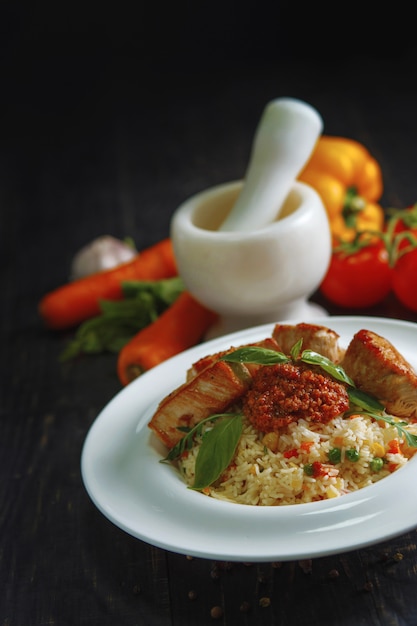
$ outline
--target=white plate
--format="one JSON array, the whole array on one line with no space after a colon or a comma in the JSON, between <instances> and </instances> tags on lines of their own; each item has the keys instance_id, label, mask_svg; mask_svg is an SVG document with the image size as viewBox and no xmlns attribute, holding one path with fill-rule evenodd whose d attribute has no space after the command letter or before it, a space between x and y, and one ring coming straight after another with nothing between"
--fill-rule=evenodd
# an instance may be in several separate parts
<instances>
[{"instance_id":1,"label":"white plate","mask_svg":"<svg viewBox=\"0 0 417 626\"><path fill-rule=\"evenodd\" d=\"M184 352L151 370L122 390L101 412L89 431L83 448L81 464L84 484L92 500L101 512L117 526L138 539L164 549L197 557L233 561L270 561L312 558L350 550L383 541L417 527L417 461L413 460L400 470L377 483L358 492L327 501L279 507L256 507L219 501L188 489L171 466L159 462L166 452L146 425L159 401L184 381L186 369L201 356L226 348L255 341L270 335L273 325L268 324L213 340ZM391 341L413 366L417 368L417 324L387 319L359 317L326 317L313 322L330 327L340 334L342 345L347 345L355 332L362 328L373 330Z\"/></svg>"}]
</instances>

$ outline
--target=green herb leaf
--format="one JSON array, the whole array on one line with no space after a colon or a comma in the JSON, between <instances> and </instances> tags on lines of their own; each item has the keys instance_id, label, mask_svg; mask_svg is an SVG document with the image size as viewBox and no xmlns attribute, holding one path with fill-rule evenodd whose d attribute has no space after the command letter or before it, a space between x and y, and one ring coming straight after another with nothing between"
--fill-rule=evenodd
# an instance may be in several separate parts
<instances>
[{"instance_id":1,"label":"green herb leaf","mask_svg":"<svg viewBox=\"0 0 417 626\"><path fill-rule=\"evenodd\" d=\"M294 361L298 359L300 356L301 348L303 343L303 339L301 337L297 343L293 346L290 352L291 354L291 356Z\"/></svg>"},{"instance_id":2,"label":"green herb leaf","mask_svg":"<svg viewBox=\"0 0 417 626\"><path fill-rule=\"evenodd\" d=\"M193 428L179 427L176 429L186 433L170 451L166 457L160 461L160 463L177 461L185 451L191 449L194 437L199 436L202 432L204 424L209 422L213 422L222 417L230 417L234 415L230 413L223 413L219 414L215 414L211 415L197 423Z\"/></svg>"},{"instance_id":3,"label":"green herb leaf","mask_svg":"<svg viewBox=\"0 0 417 626\"><path fill-rule=\"evenodd\" d=\"M206 432L203 438L201 446L197 456L195 468L195 480L192 488L196 490L201 490L215 482L224 470L230 463L232 459L242 432L242 415L236 414L231 417L216 423L212 429Z\"/></svg>"},{"instance_id":4,"label":"green herb leaf","mask_svg":"<svg viewBox=\"0 0 417 626\"><path fill-rule=\"evenodd\" d=\"M351 403L367 411L383 411L384 407L377 399L361 390L360 390L355 387L351 387L347 389L348 395Z\"/></svg>"},{"instance_id":5,"label":"green herb leaf","mask_svg":"<svg viewBox=\"0 0 417 626\"><path fill-rule=\"evenodd\" d=\"M169 305L177 298L184 289L184 285L182 279L178 276L176 277L152 281L141 281L137 280L127 281L123 281L121 285L125 298L134 298L139 294L146 292L150 293L153 298L158 304Z\"/></svg>"},{"instance_id":6,"label":"green herb leaf","mask_svg":"<svg viewBox=\"0 0 417 626\"><path fill-rule=\"evenodd\" d=\"M156 320L165 309L172 304L185 287L180 277L153 281L127 281L122 283L124 299L116 301L104 300L100 302L101 314L81 324L78 328L73 339L69 343L60 355L60 360L65 361L73 358L81 354L98 354L107 351L117 353L136 333Z\"/></svg>"},{"instance_id":7,"label":"green herb leaf","mask_svg":"<svg viewBox=\"0 0 417 626\"><path fill-rule=\"evenodd\" d=\"M408 432L407 430L403 429L402 431L407 443L410 447L417 447L417 436L413 434ZM398 431L398 426L396 423L396 425Z\"/></svg>"},{"instance_id":8,"label":"green herb leaf","mask_svg":"<svg viewBox=\"0 0 417 626\"><path fill-rule=\"evenodd\" d=\"M332 375L335 379L345 383L351 386L355 386L353 380L346 374L344 370L341 366L334 363L329 359L316 352L309 350L304 350L301 355L301 360L307 364L316 365L320 366L323 370Z\"/></svg>"},{"instance_id":9,"label":"green herb leaf","mask_svg":"<svg viewBox=\"0 0 417 626\"><path fill-rule=\"evenodd\" d=\"M290 358L284 354L270 349L255 347L242 347L244 348L239 348L228 354L223 355L220 359L229 362L248 363L254 363L264 365L269 365L289 362Z\"/></svg>"}]
</instances>

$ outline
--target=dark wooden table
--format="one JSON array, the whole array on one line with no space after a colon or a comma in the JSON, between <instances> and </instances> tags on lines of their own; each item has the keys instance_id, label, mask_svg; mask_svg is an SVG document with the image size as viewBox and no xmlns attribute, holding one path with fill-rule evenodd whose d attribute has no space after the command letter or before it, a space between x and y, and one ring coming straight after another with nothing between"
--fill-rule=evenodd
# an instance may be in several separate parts
<instances>
[{"instance_id":1,"label":"dark wooden table","mask_svg":"<svg viewBox=\"0 0 417 626\"><path fill-rule=\"evenodd\" d=\"M62 365L57 359L72 333L49 333L38 318L37 305L43 294L67 281L71 257L81 246L102 234L133 238L140 249L167 236L173 210L194 192L244 175L255 128L266 102L281 95L301 98L316 107L324 117L325 133L351 137L364 143L381 164L385 182L383 206L403 207L417 200L417 102L414 41L400 21L386 19L385 29L377 31L350 16L351 27L313 30L304 42L308 48L301 54L295 32L296 9L257 18L253 11L223 7L200 8L191 30L186 8L164 10L164 23L171 28L164 34L157 6L134 17L129 11L98 17L94 9L26 13L11 3L2 24L2 103L7 106L2 118L0 144L0 274L1 278L0 515L0 623L4 626L89 625L203 626L214 622L211 607L222 607L221 624L250 624L378 626L417 624L417 536L415 531L370 547L304 562L260 563L217 563L167 552L133 539L97 512L82 485L79 457L87 432L102 408L121 388L115 373L115 355L82 358ZM370 314L417 321L417 315L400 307L392 297L370 311L337 310L316 296L332 314Z\"/></svg>"}]
</instances>

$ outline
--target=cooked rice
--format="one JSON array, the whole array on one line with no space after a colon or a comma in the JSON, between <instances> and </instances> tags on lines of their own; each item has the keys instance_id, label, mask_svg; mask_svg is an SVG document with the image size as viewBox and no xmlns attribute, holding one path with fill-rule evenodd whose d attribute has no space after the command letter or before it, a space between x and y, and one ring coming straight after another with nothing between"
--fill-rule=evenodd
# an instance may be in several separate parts
<instances>
[{"instance_id":1,"label":"cooked rice","mask_svg":"<svg viewBox=\"0 0 417 626\"><path fill-rule=\"evenodd\" d=\"M264 445L262 434L255 430L248 420L244 420L243 431L232 462L215 484L204 490L207 495L222 500L249 505L273 506L312 502L336 497L359 490L380 480L402 467L416 453L417 449L409 447L399 435L395 427L384 422L377 422L365 414L351 417L340 416L325 424L312 423L302 420L292 423L279 433L278 449L275 453ZM186 483L192 487L194 480L194 467L201 440L199 436L190 452L179 461L179 467ZM316 477L307 474L306 469L315 462L323 464L324 474ZM341 461L332 465L327 454L333 447L341 450ZM384 458L384 464L379 471L372 470L372 461L375 457ZM401 452L393 453L389 451L391 440L400 440ZM346 451L356 449L359 455L358 461L349 461ZM417 425L413 425L411 432L417 434Z\"/></svg>"}]
</instances>

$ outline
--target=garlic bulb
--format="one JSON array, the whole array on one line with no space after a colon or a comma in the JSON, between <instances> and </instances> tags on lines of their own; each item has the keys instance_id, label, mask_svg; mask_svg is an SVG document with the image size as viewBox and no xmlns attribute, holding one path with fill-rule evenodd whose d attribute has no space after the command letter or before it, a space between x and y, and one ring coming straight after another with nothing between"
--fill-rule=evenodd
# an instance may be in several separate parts
<instances>
[{"instance_id":1,"label":"garlic bulb","mask_svg":"<svg viewBox=\"0 0 417 626\"><path fill-rule=\"evenodd\" d=\"M94 240L79 250L75 255L71 263L70 276L72 281L100 271L110 269L128 261L138 254L137 250L131 245L121 240L115 238L109 235L104 235Z\"/></svg>"}]
</instances>

